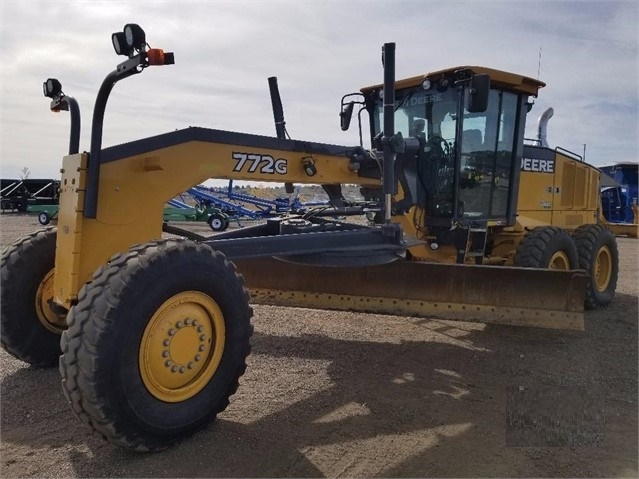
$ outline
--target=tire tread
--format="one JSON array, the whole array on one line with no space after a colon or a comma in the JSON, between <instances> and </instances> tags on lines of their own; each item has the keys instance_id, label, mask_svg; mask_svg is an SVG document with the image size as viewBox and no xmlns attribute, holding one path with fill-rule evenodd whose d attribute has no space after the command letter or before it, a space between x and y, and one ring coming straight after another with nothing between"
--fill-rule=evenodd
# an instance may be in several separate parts
<instances>
[{"instance_id":1,"label":"tire tread","mask_svg":"<svg viewBox=\"0 0 639 479\"><path fill-rule=\"evenodd\" d=\"M74 412L82 421L94 429L106 440L135 451L155 451L163 449L182 437L172 437L165 440L150 439L143 435L117 426L109 403L97 393L98 387L93 372L99 338L113 326L114 319L113 313L115 300L112 296L127 288L135 288L134 275L160 259L160 255L179 255L188 249L199 251L210 250L215 261L234 275L241 285L245 309L244 314L250 318L252 311L248 305L249 297L242 276L237 273L233 263L229 262L223 254L213 251L208 246L182 239L166 239L132 247L127 253L114 255L108 263L96 271L91 282L81 288L78 304L72 308L68 318L69 328L63 335L62 345L63 349L59 364L64 393ZM228 406L228 399L238 388L240 378L246 369L246 358L250 352L250 345L247 337L242 360L224 397L216 406L211 420ZM253 331L252 326L247 329L249 338Z\"/></svg>"}]
</instances>

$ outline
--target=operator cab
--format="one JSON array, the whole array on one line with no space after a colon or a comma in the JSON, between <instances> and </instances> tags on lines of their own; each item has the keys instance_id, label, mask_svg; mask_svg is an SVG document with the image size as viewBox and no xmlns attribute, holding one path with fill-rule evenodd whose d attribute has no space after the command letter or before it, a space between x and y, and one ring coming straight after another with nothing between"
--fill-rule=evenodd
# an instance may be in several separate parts
<instances>
[{"instance_id":1,"label":"operator cab","mask_svg":"<svg viewBox=\"0 0 639 479\"><path fill-rule=\"evenodd\" d=\"M401 133L405 143L404 152L397 155L395 172L404 196L395 204L396 214L406 212L414 205L423 210L424 226L449 226L453 224L515 224L518 176L521 158L526 113L530 108L529 95L536 96L543 83L526 77L481 67L457 67L396 82L396 95L394 111L395 132ZM369 113L372 150L380 150L383 127L383 88L379 85L362 89L363 99L362 105Z\"/></svg>"}]
</instances>

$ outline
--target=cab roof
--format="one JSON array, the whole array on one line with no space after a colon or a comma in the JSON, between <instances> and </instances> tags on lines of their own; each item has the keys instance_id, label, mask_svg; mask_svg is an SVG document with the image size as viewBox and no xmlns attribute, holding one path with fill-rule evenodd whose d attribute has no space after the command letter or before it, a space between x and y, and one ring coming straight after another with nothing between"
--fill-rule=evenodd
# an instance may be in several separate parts
<instances>
[{"instance_id":1,"label":"cab roof","mask_svg":"<svg viewBox=\"0 0 639 479\"><path fill-rule=\"evenodd\" d=\"M395 81L396 89L401 89L408 88L420 85L425 79L436 80L444 76L450 75L461 70L470 70L474 73L479 74L488 74L491 80L491 84L500 88L512 90L530 95L537 96L538 90L546 85L544 82L528 77L503 71L480 66L458 66ZM379 84L363 88L359 91L366 93L384 88L382 84Z\"/></svg>"}]
</instances>

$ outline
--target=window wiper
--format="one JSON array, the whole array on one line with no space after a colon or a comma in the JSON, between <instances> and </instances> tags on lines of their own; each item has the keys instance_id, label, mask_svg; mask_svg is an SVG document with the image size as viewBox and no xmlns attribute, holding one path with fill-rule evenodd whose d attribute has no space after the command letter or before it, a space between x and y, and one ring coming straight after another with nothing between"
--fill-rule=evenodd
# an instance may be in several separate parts
<instances>
[{"instance_id":1,"label":"window wiper","mask_svg":"<svg viewBox=\"0 0 639 479\"><path fill-rule=\"evenodd\" d=\"M418 89L419 91L419 87L416 87L409 91L409 92L398 104L395 108L394 111L395 112L409 100Z\"/></svg>"}]
</instances>

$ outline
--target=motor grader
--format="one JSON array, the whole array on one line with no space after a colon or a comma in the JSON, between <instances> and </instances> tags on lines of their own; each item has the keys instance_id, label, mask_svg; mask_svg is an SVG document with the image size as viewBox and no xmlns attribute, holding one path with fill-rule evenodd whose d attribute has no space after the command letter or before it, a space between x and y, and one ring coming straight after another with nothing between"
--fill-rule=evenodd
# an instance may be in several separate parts
<instances>
[{"instance_id":1,"label":"motor grader","mask_svg":"<svg viewBox=\"0 0 639 479\"><path fill-rule=\"evenodd\" d=\"M50 78L43 86L54 111L68 109L72 115L69 154L63 158L58 224L18 240L2 255L1 345L13 356L36 366L59 365L64 393L77 416L109 441L137 451L156 451L204 427L225 409L245 370L252 332L250 302L427 317L437 317L565 329L583 329L583 305L602 306L611 300L616 280L617 254L614 240L598 224L592 186L596 182L591 167L542 146L524 149L525 117L543 83L526 77L481 67L457 67L395 82L395 44L383 46L384 83L342 100L342 129L348 128L355 105L370 118L370 149L286 139L280 97L273 94L277 138L198 127L192 127L102 149L103 120L108 97L115 84L152 66L172 64L174 55L148 46L143 29L129 23L111 37L117 53L127 57L105 79L98 92L93 115L90 152L79 152L79 105L63 93L59 81ZM265 221L259 225L205 237L162 223L163 206L168 199L210 178L322 184L333 207ZM360 184L365 202L351 205L341 195L341 184ZM372 213L376 225L334 219Z\"/></svg>"}]
</instances>

